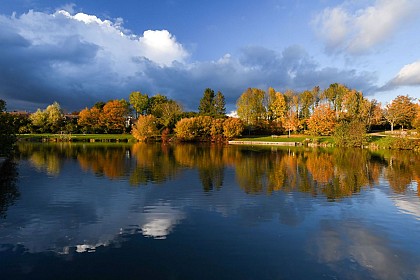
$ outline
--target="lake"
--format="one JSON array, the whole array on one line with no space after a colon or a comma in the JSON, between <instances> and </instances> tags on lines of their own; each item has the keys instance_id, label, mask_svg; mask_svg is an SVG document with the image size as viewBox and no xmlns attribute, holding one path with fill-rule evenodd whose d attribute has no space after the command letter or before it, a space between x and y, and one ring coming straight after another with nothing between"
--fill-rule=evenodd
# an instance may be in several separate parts
<instances>
[{"instance_id":1,"label":"lake","mask_svg":"<svg viewBox=\"0 0 420 280\"><path fill-rule=\"evenodd\" d=\"M65 143L20 143L15 163L4 164L0 174L0 279L420 279L420 155L402 151L371 152L359 149L329 149L193 145Z\"/></svg>"}]
</instances>

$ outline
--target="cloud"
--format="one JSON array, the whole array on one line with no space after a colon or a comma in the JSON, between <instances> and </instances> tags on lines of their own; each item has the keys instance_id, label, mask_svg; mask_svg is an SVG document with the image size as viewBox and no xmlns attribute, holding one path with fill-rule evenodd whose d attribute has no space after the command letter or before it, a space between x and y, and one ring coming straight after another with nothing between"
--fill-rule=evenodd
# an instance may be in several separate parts
<instances>
[{"instance_id":1,"label":"cloud","mask_svg":"<svg viewBox=\"0 0 420 280\"><path fill-rule=\"evenodd\" d=\"M379 89L385 91L387 90L391 90L402 86L420 86L420 60L413 63L405 65L397 74L394 78L389 81L386 85L381 88Z\"/></svg>"},{"instance_id":2,"label":"cloud","mask_svg":"<svg viewBox=\"0 0 420 280\"><path fill-rule=\"evenodd\" d=\"M325 9L313 19L313 23L316 30L325 41L328 50L333 51L343 51L352 54L357 54L366 53L379 44L384 42L390 38L403 24L408 22L414 18L420 11L420 2L412 0L403 0L399 1L387 0L376 0L373 5L358 9L353 6L357 2L349 3L345 3L339 6Z\"/></svg>"},{"instance_id":3,"label":"cloud","mask_svg":"<svg viewBox=\"0 0 420 280\"><path fill-rule=\"evenodd\" d=\"M222 91L226 98L228 110L234 110L237 98L247 87L257 87L265 89L271 86L280 91L288 89L303 90L317 86L326 87L331 83L339 82L366 92L374 88L375 77L370 73L359 73L354 70L342 70L335 68L322 68L301 46L291 46L280 52L257 46L243 47L236 56L229 54L212 61L189 61L190 55L168 30L145 30L142 35L137 35L124 28L122 19L110 20L103 20L94 15L80 13L73 15L68 12L61 10L51 14L31 11L19 16L0 16L0 98L5 99L9 109L25 109L32 110L45 107L55 101L68 111L77 110L92 106L95 102L116 99L127 98L131 91L139 90L150 95L160 93L181 102L187 110L195 110L205 88L210 87Z\"/></svg>"}]
</instances>

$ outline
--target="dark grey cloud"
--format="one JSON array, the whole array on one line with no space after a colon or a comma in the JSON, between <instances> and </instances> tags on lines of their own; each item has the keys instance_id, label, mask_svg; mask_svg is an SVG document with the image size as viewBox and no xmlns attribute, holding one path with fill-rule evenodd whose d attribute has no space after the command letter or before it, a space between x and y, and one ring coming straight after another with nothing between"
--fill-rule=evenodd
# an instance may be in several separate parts
<instances>
[{"instance_id":1,"label":"dark grey cloud","mask_svg":"<svg viewBox=\"0 0 420 280\"><path fill-rule=\"evenodd\" d=\"M372 74L321 66L300 46L291 46L280 52L259 46L249 46L241 49L236 56L228 54L215 61L188 61L188 54L168 31L147 31L141 36L130 34L122 28L120 22L115 23L84 14L71 15L63 11L52 14L29 12L18 17L0 16L0 98L5 99L9 109L19 109L34 110L45 107L56 100L67 111L77 110L92 106L95 102L123 98L127 99L131 91L139 90L152 95L159 93L164 94L182 103L186 110L196 110L204 89L208 87L222 91L226 98L228 110L234 110L237 99L247 87L257 87L266 90L270 86L281 92L290 89L299 91L318 86L324 88L332 83L339 82L366 92L374 89L375 78Z\"/></svg>"}]
</instances>

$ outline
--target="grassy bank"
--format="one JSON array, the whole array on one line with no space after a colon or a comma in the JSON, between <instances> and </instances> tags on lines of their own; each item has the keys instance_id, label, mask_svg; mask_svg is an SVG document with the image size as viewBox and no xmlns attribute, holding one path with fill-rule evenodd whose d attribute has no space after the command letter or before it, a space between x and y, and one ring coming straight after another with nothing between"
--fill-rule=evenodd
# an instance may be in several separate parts
<instances>
[{"instance_id":1,"label":"grassy bank","mask_svg":"<svg viewBox=\"0 0 420 280\"><path fill-rule=\"evenodd\" d=\"M134 137L130 134L50 134L46 133L44 134L23 134L17 135L19 141L25 141L51 142L71 141L74 142L130 142L135 141Z\"/></svg>"},{"instance_id":2,"label":"grassy bank","mask_svg":"<svg viewBox=\"0 0 420 280\"><path fill-rule=\"evenodd\" d=\"M258 136L242 137L234 140L246 141L250 141L273 142L286 142L305 143L310 143L317 144L325 146L333 145L334 141L332 137L330 136L314 136L316 137L305 135L292 135L289 137L286 135L283 135L279 136Z\"/></svg>"},{"instance_id":3,"label":"grassy bank","mask_svg":"<svg viewBox=\"0 0 420 280\"><path fill-rule=\"evenodd\" d=\"M375 149L409 150L420 151L420 139L411 137L403 137L395 135L394 136L388 135L379 135L377 133L373 134L368 134L368 141L364 147ZM242 137L234 140L244 141L263 142L292 142L317 146L325 146L330 147L334 146L335 142L333 136L320 136L314 137L306 135L293 135L289 138L287 135L275 136L277 137L269 136L260 136Z\"/></svg>"}]
</instances>

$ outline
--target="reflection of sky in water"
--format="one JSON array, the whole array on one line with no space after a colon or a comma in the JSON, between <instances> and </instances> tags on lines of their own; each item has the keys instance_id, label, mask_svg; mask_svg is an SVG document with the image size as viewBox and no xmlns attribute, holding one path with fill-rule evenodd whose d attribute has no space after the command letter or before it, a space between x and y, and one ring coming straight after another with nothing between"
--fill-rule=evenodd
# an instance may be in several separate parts
<instances>
[{"instance_id":1,"label":"reflection of sky in water","mask_svg":"<svg viewBox=\"0 0 420 280\"><path fill-rule=\"evenodd\" d=\"M36 169L27 162L21 161L19 188L22 195L15 205L9 207L6 219L0 221L0 244L22 245L30 253L50 251L67 254L74 252L97 252L98 248L126 242L127 236L142 236L151 241L168 244L172 237L193 247L204 242L210 244L207 251L215 254L219 251L241 260L245 255L273 265L277 258L292 263L294 268L300 268L297 262L324 265L335 275L342 275L344 279L364 279L367 274L374 279L420 279L419 253L420 249L420 202L415 193L418 186L414 184L405 194L394 195L382 178L379 182L379 186L337 201L329 202L322 196L314 197L309 194L295 191L247 195L237 184L234 166L225 167L223 188L204 193L197 170L192 168L184 169L174 179L159 184L136 187L130 186L126 180L110 180L82 170L76 161L67 160L60 163L60 173L50 177L47 171Z\"/></svg>"}]
</instances>

